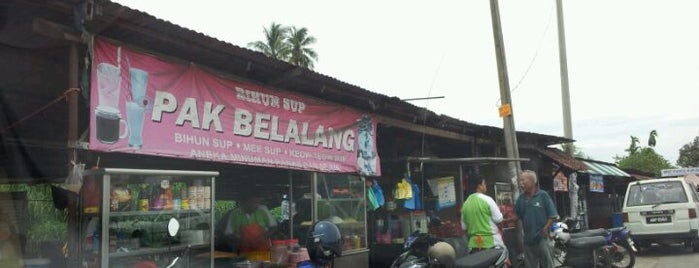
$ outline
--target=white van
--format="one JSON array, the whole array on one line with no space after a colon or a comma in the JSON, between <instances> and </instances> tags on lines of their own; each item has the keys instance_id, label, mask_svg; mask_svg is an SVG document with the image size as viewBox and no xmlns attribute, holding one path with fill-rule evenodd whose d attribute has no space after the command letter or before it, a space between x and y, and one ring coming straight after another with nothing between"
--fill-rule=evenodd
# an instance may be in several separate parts
<instances>
[{"instance_id":1,"label":"white van","mask_svg":"<svg viewBox=\"0 0 699 268\"><path fill-rule=\"evenodd\" d=\"M638 246L647 247L652 243L666 244L677 243L684 243L686 247L692 246L695 252L699 252L699 219L697 215L699 208L699 196L695 188L682 178L662 178L633 182L628 185L623 208L623 218L624 224L631 232L633 238Z\"/></svg>"}]
</instances>

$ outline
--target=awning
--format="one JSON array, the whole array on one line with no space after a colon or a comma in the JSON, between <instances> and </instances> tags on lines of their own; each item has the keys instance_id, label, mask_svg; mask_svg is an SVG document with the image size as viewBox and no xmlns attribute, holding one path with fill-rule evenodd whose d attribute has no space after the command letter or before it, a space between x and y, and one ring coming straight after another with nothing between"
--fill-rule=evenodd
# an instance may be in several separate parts
<instances>
[{"instance_id":1,"label":"awning","mask_svg":"<svg viewBox=\"0 0 699 268\"><path fill-rule=\"evenodd\" d=\"M592 174L596 174L606 176L628 177L632 177L630 175L617 167L613 164L600 162L595 162L587 160L579 160L589 167L589 169L582 172Z\"/></svg>"}]
</instances>

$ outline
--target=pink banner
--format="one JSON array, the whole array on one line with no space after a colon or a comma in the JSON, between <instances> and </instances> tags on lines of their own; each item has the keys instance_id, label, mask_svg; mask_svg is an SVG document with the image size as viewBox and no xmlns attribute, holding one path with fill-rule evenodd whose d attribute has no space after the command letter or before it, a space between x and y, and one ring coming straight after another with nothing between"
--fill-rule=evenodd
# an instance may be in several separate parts
<instances>
[{"instance_id":1,"label":"pink banner","mask_svg":"<svg viewBox=\"0 0 699 268\"><path fill-rule=\"evenodd\" d=\"M90 149L98 151L121 152L175 157L253 165L336 173L356 173L375 176L380 175L380 162L376 150L376 122L371 116L350 108L328 103L301 95L273 90L251 83L230 80L213 74L193 64L173 63L96 38L91 80Z\"/></svg>"}]
</instances>

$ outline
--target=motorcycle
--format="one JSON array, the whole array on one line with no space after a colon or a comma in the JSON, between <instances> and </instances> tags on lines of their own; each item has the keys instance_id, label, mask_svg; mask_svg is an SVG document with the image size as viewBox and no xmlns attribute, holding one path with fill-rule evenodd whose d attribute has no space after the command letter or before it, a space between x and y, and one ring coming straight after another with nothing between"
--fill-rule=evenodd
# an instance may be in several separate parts
<instances>
[{"instance_id":1,"label":"motorcycle","mask_svg":"<svg viewBox=\"0 0 699 268\"><path fill-rule=\"evenodd\" d=\"M587 230L575 233L570 233L571 238L576 238L592 236L604 236L609 247L610 245L611 251L610 256L611 266L617 268L627 268L634 267L637 250L631 236L631 232L625 227L616 227L618 228L604 229L601 228L597 229Z\"/></svg>"},{"instance_id":2,"label":"motorcycle","mask_svg":"<svg viewBox=\"0 0 699 268\"><path fill-rule=\"evenodd\" d=\"M404 246L404 252L392 263L391 268L424 268L428 267L463 268L475 268L485 267L503 268L508 266L508 252L506 248L498 248L488 249L467 255L455 260L455 249L449 244L440 239L428 234L415 232L406 239Z\"/></svg>"},{"instance_id":3,"label":"motorcycle","mask_svg":"<svg viewBox=\"0 0 699 268\"><path fill-rule=\"evenodd\" d=\"M612 246L609 245L606 237L602 235L597 235L589 234L585 236L580 235L573 238L571 233L569 233L565 224L559 223L554 223L552 227L554 267L611 267Z\"/></svg>"}]
</instances>

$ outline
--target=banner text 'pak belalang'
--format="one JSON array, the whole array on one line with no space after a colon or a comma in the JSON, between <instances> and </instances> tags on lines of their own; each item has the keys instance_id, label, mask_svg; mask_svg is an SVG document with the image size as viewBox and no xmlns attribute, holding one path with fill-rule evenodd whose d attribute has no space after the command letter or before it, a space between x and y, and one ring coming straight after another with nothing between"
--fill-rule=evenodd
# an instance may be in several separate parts
<instances>
[{"instance_id":1,"label":"banner text 'pak belalang'","mask_svg":"<svg viewBox=\"0 0 699 268\"><path fill-rule=\"evenodd\" d=\"M96 38L91 81L90 150L165 156L325 172L356 173L375 176L380 175L379 157L376 152L376 122L372 117L356 110L291 93L272 90L258 85L219 77L193 64L173 63Z\"/></svg>"}]
</instances>

